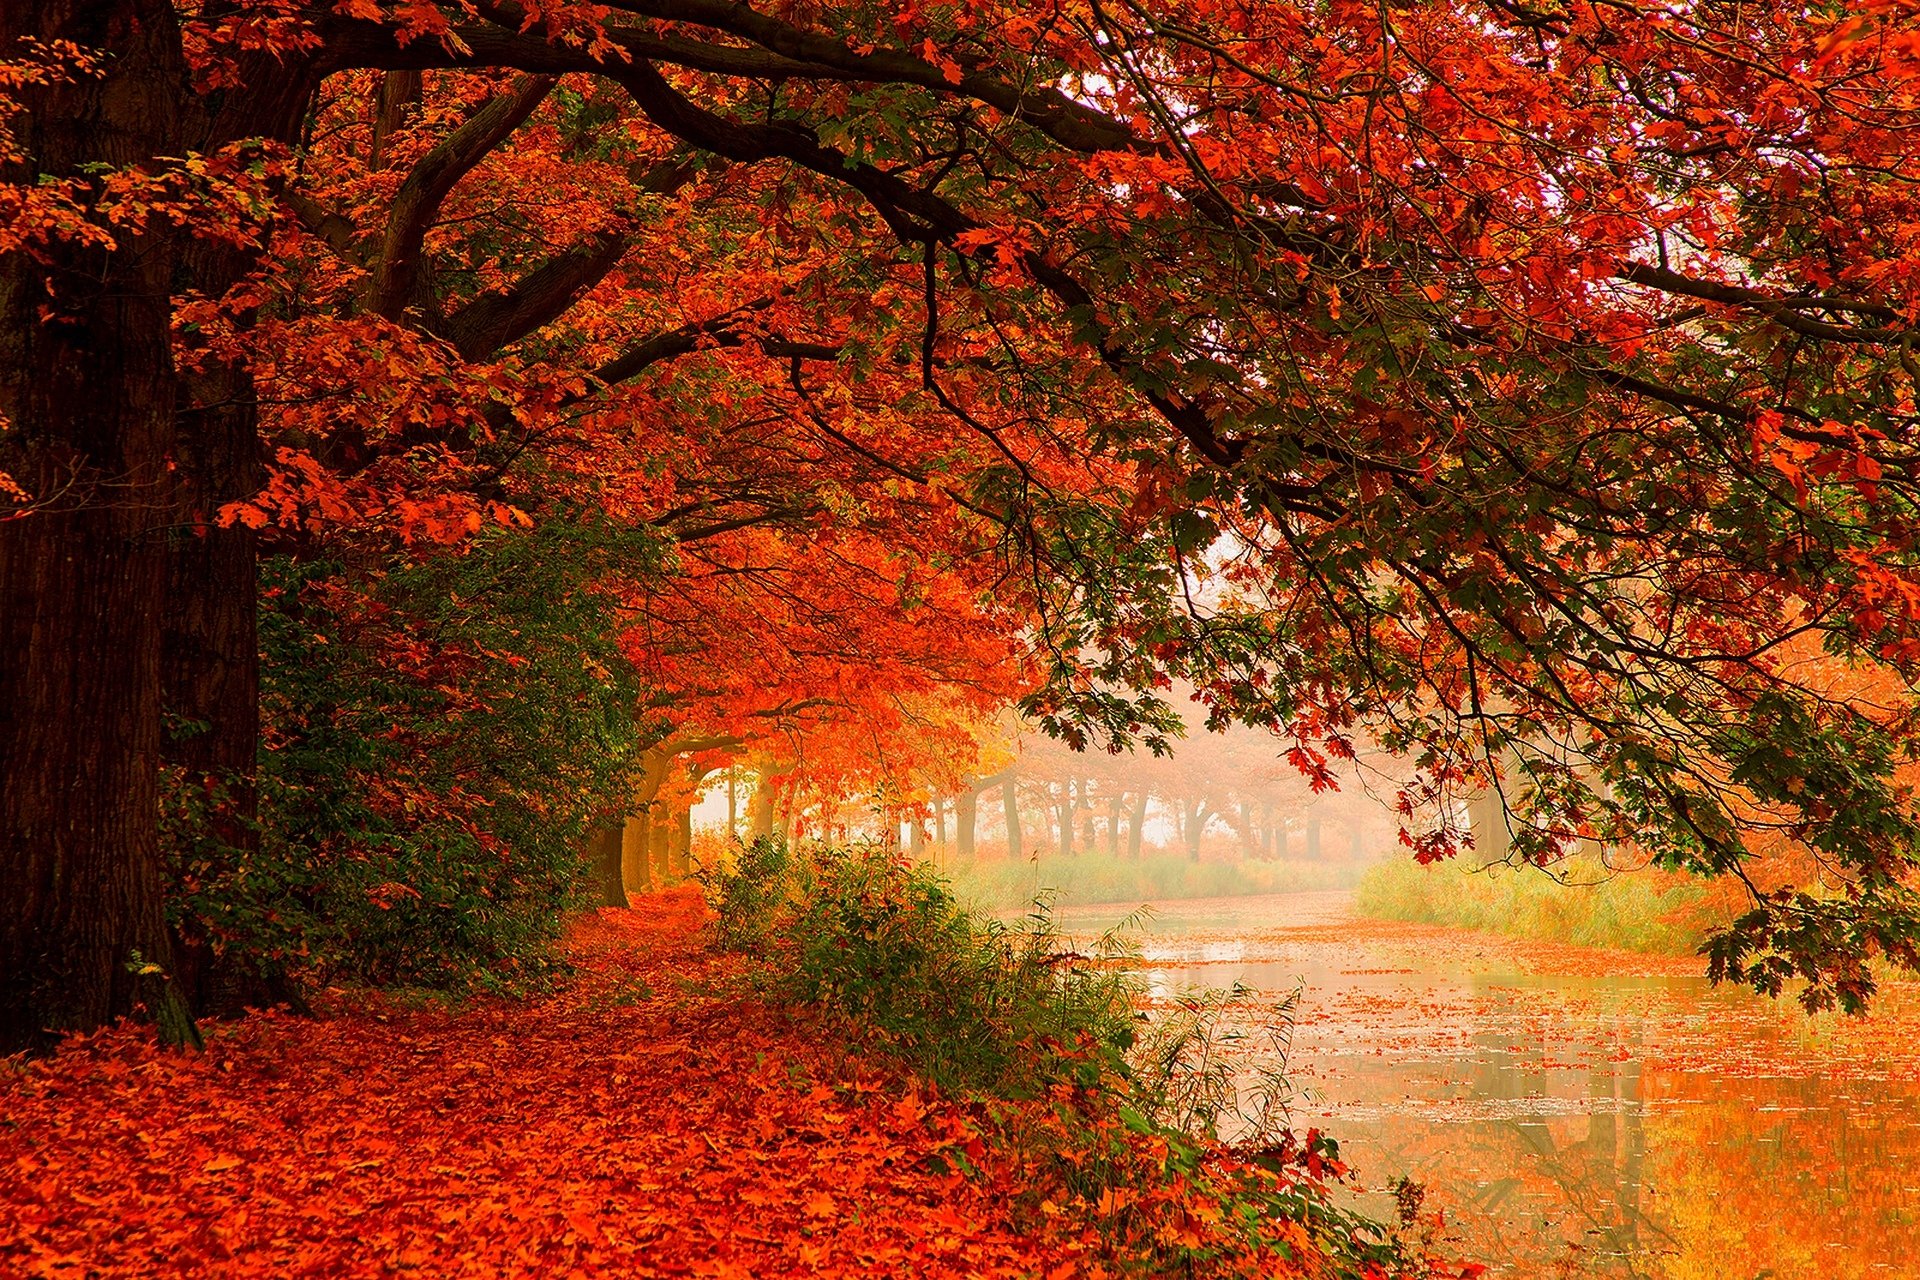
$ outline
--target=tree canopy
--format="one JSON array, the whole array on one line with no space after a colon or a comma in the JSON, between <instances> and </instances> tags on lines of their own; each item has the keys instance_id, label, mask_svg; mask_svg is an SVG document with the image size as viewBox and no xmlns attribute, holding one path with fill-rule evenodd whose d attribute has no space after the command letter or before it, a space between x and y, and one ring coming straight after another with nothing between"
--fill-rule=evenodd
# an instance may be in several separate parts
<instances>
[{"instance_id":1,"label":"tree canopy","mask_svg":"<svg viewBox=\"0 0 1920 1280\"><path fill-rule=\"evenodd\" d=\"M156 759L251 778L254 556L339 557L367 575L555 524L600 530L593 588L614 598L653 741L816 737L876 755L963 743L924 712L935 698L963 717L1012 700L1074 746L1166 748L1174 688L1194 688L1213 722L1259 725L1311 780L1368 735L1410 761L1405 840L1421 859L1456 851L1469 792L1500 788L1520 855L1544 861L1584 840L1639 843L1669 865L1742 879L1756 841L1784 839L1814 855L1808 884L1752 884L1752 909L1711 945L1714 974L1855 1007L1872 992L1874 961L1920 962L1920 909L1906 883L1920 830L1910 788L1920 597L1914 552L1918 30L1905 7L1640 3L1251 4L1201 0L829 4L64 0L3 18L0 484L7 725L5 847L33 888L19 910L115 922L11 927L10 972L75 948L97 958L8 989L9 1026L85 1025L134 999L123 953L159 954L151 813ZM134 872L111 893L74 885L80 848ZM35 736L74 687L85 689L67 746ZM205 752L160 744L163 711L196 727ZM98 785L61 800L51 778L81 759Z\"/></svg>"}]
</instances>

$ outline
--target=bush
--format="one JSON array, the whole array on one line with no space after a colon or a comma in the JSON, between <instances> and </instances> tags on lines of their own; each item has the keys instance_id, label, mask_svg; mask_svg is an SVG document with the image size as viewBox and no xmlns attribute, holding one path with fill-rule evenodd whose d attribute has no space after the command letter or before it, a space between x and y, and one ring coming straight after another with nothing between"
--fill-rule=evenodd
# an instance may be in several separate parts
<instances>
[{"instance_id":1,"label":"bush","mask_svg":"<svg viewBox=\"0 0 1920 1280\"><path fill-rule=\"evenodd\" d=\"M450 989L515 987L544 981L565 912L580 901L583 837L594 814L619 809L637 743L637 681L619 649L617 604L596 585L612 558L638 564L646 545L622 548L620 533L557 523L537 531L483 533L455 552L363 564L271 558L262 565L262 718L258 850L233 849L213 835L214 784L178 778L167 807L175 928L203 939L241 969L314 983L348 982Z\"/></svg>"},{"instance_id":2,"label":"bush","mask_svg":"<svg viewBox=\"0 0 1920 1280\"><path fill-rule=\"evenodd\" d=\"M974 917L932 869L879 849L812 847L793 855L766 841L703 874L717 934L763 957L759 979L778 996L816 1013L864 1048L883 1050L947 1090L972 1098L982 1141L954 1142L950 1163L972 1177L988 1178L1036 1223L1067 1224L1102 1243L1107 1261L1119 1275L1299 1275L1378 1278L1421 1273L1389 1231L1333 1205L1329 1185L1343 1173L1333 1142L1314 1132L1299 1138L1283 1129L1285 1081L1271 1061L1261 1076L1254 1035L1233 1029L1250 1014L1245 991L1182 998L1157 1022L1141 1013L1145 989L1117 932L1076 951L1054 928L1043 903L1016 925ZM1291 1005L1260 1015L1275 1032L1267 1047L1282 1048ZM1251 1067L1262 1083L1249 1097L1240 1083ZM1218 1141L1223 1125L1233 1130L1231 1145Z\"/></svg>"},{"instance_id":3,"label":"bush","mask_svg":"<svg viewBox=\"0 0 1920 1280\"><path fill-rule=\"evenodd\" d=\"M774 977L779 997L821 1011L887 1050L945 1089L1031 1098L1068 1073L1066 1058L1091 1055L1118 1063L1133 1043L1138 982L1115 962L1122 956L1117 935L1109 935L1084 956L1065 947L1043 908L1015 926L971 915L932 869L871 847L813 847L794 858L779 840L763 839L744 849L733 868L704 873L718 938L726 945L753 948L775 937L781 964Z\"/></svg>"}]
</instances>

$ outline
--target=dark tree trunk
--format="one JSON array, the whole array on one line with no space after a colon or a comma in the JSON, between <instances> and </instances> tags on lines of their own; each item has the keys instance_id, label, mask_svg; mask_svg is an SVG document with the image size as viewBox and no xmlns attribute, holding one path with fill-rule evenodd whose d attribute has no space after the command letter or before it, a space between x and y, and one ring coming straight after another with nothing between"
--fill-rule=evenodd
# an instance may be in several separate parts
<instances>
[{"instance_id":1,"label":"dark tree trunk","mask_svg":"<svg viewBox=\"0 0 1920 1280\"><path fill-rule=\"evenodd\" d=\"M257 757L259 741L258 536L244 522L221 526L221 508L253 496L263 480L255 387L250 368L195 351L182 374L184 401L177 410L174 472L177 524L169 541L162 651L163 762L177 770L177 782L213 801L197 855L216 864L200 869L202 878L253 861L259 852ZM288 143L296 138L313 93L313 78L298 66L257 54L243 85L190 106L213 106L191 121L192 146L211 153L239 138L266 136ZM218 955L198 921L185 917L175 928L176 957L182 987L200 1012L230 1013L246 1005L297 998L278 973L260 973L235 954ZM257 255L250 247L203 239L181 246L182 273L199 295L220 299L253 270ZM252 317L243 311L235 322L246 326Z\"/></svg>"},{"instance_id":2,"label":"dark tree trunk","mask_svg":"<svg viewBox=\"0 0 1920 1280\"><path fill-rule=\"evenodd\" d=\"M39 265L17 254L0 263L0 412L10 424L0 436L0 467L30 494L28 512L0 522L0 877L0 1051L44 1048L60 1033L91 1028L145 1004L168 1043L198 1043L186 1001L172 976L157 828L157 779L161 731L161 641L176 383L170 348L172 243L153 229L108 251L54 242ZM179 98L186 75L172 6L163 0L56 1L0 5L0 48L15 50L23 40L68 41L107 53L101 75L24 91L26 111L13 122L38 173L78 179L89 165L126 166L181 153ZM33 182L34 174L4 172L8 182Z\"/></svg>"},{"instance_id":3,"label":"dark tree trunk","mask_svg":"<svg viewBox=\"0 0 1920 1280\"><path fill-rule=\"evenodd\" d=\"M591 828L587 836L585 852L598 905L624 908L630 905L626 890L623 863L623 827L609 824Z\"/></svg>"}]
</instances>

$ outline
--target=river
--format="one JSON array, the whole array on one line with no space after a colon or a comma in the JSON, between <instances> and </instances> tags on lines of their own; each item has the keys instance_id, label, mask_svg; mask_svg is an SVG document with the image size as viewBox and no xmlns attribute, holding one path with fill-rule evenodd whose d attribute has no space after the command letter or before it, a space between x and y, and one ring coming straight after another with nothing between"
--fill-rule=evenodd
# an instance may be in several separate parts
<instances>
[{"instance_id":1,"label":"river","mask_svg":"<svg viewBox=\"0 0 1920 1280\"><path fill-rule=\"evenodd\" d=\"M1355 1174L1354 1198L1378 1218L1395 1216L1390 1184L1405 1176L1426 1188L1425 1212L1442 1214L1441 1250L1488 1266L1490 1276L1548 1280L1873 1280L1920 1275L1920 988L1889 986L1872 1018L1808 1017L1798 1006L1707 984L1700 961L1601 951L1354 917L1344 892L1160 903L1139 942L1156 995L1241 983L1264 994L1256 1008L1300 990L1286 1072L1292 1083L1291 1124L1332 1133ZM1057 912L1060 924L1079 934L1112 925L1123 908L1074 908Z\"/></svg>"}]
</instances>

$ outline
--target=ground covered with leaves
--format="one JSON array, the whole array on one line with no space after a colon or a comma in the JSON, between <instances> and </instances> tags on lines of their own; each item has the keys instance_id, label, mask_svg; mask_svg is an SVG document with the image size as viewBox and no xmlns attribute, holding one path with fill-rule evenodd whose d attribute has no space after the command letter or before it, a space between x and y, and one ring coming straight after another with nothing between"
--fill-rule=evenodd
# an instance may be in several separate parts
<instances>
[{"instance_id":1,"label":"ground covered with leaves","mask_svg":"<svg viewBox=\"0 0 1920 1280\"><path fill-rule=\"evenodd\" d=\"M643 899L633 912L608 911L579 927L571 941L579 977L551 999L411 1009L360 1000L313 1020L266 1013L214 1030L204 1056L159 1052L148 1029L124 1026L72 1044L53 1059L10 1071L0 1101L0 1272L45 1276L192 1274L258 1275L764 1275L777 1274L1017 1275L1080 1270L1076 1241L1016 1230L988 1188L940 1154L977 1140L957 1108L923 1099L909 1084L864 1073L772 1012L728 995L731 961L702 945L699 897L685 893Z\"/></svg>"},{"instance_id":2,"label":"ground covered with leaves","mask_svg":"<svg viewBox=\"0 0 1920 1280\"><path fill-rule=\"evenodd\" d=\"M450 1005L336 992L314 1019L270 1012L212 1029L205 1055L159 1051L148 1028L128 1025L71 1042L50 1060L6 1066L0 1099L0 1272L40 1277L131 1275L700 1275L1068 1276L1124 1270L1099 1222L1049 1197L1030 1155L999 1148L979 1102L953 1102L750 994L741 959L710 948L702 900L689 889L585 918L569 938L576 974L549 998ZM1151 1229L1191 1247L1221 1228L1218 1209L1178 1188L1147 1186L1098 1206L1110 1216L1159 1200ZM1320 1271L1303 1233L1301 1249L1238 1259L1238 1274L1305 1275Z\"/></svg>"}]
</instances>

